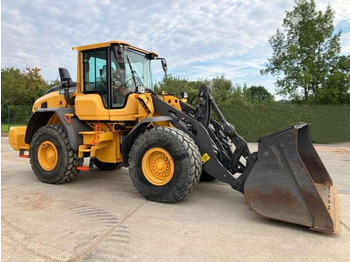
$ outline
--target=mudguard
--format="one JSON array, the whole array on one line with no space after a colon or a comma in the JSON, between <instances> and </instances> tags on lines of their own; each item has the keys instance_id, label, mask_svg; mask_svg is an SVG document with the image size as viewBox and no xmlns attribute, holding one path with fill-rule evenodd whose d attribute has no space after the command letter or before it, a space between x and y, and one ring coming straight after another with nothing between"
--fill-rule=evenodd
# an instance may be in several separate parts
<instances>
[{"instance_id":1,"label":"mudguard","mask_svg":"<svg viewBox=\"0 0 350 262\"><path fill-rule=\"evenodd\" d=\"M168 116L158 116L156 117L146 118L141 121L133 127L133 128L123 140L121 147L121 151L122 153L124 166L127 167L128 165L128 156L132 145L138 133L143 131L147 126L149 123L156 122L170 121L172 118Z\"/></svg>"},{"instance_id":2,"label":"mudguard","mask_svg":"<svg viewBox=\"0 0 350 262\"><path fill-rule=\"evenodd\" d=\"M76 117L71 118L69 124L65 118L65 114L74 114L75 111L74 108L45 108L43 109L39 109L34 112L27 125L25 137L25 143L30 144L33 137L36 131L41 127L46 125L51 117L56 114L65 128L67 132L70 145L72 149L77 151L79 146L83 143L83 139L79 132L84 131L90 131L92 130L90 126L80 120Z\"/></svg>"}]
</instances>

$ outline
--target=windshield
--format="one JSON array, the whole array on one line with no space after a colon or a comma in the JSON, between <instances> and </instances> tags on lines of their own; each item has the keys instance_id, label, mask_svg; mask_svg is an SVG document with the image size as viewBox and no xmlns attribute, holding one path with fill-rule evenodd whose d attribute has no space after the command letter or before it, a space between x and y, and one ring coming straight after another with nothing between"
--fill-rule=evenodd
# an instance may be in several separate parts
<instances>
[{"instance_id":1,"label":"windshield","mask_svg":"<svg viewBox=\"0 0 350 262\"><path fill-rule=\"evenodd\" d=\"M152 76L151 70L150 61L145 54L131 50L124 50L123 54L123 59L121 59L112 54L111 63L111 76L112 98L112 107L117 108L124 107L126 100L127 95L136 91L139 86L143 86L145 90L146 89L153 89Z\"/></svg>"},{"instance_id":2,"label":"windshield","mask_svg":"<svg viewBox=\"0 0 350 262\"><path fill-rule=\"evenodd\" d=\"M153 89L152 76L151 70L150 61L145 54L141 53L131 50L127 50L123 52L124 59L124 63L118 63L114 55L112 55L111 70L111 80L112 86L115 84L120 84L125 85L126 88L129 89L129 92L135 92L136 88L136 85L143 85L147 89ZM136 73L132 74L132 70Z\"/></svg>"},{"instance_id":3,"label":"windshield","mask_svg":"<svg viewBox=\"0 0 350 262\"><path fill-rule=\"evenodd\" d=\"M116 57L117 54L112 54L111 63L111 76L112 98L112 108L119 108L124 107L126 100L127 94L135 92L141 85L146 89L153 89L152 76L150 62L146 54L138 52L131 50L124 50L123 54L123 59L120 59L120 57Z\"/></svg>"}]
</instances>

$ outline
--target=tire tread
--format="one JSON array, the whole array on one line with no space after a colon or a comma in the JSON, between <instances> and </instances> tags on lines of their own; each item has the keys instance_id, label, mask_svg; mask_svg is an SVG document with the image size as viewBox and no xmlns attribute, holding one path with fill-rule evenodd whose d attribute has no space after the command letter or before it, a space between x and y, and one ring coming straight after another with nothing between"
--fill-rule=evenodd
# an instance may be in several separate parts
<instances>
[{"instance_id":1,"label":"tire tread","mask_svg":"<svg viewBox=\"0 0 350 262\"><path fill-rule=\"evenodd\" d=\"M78 157L77 152L74 151L71 147L69 143L68 136L64 127L63 127L59 125L50 125L42 127L34 134L32 141L31 146L31 151L32 153L34 148L34 144L36 140L41 134L53 132L57 133L63 142L65 146L68 153L68 157L67 161L68 161L66 169L63 175L59 180L55 181L45 181L43 182L54 184L59 184L71 181L72 180L76 177L79 172L77 168L78 164ZM39 179L41 179L36 173L36 169L33 158L31 156L30 161L31 165L36 175Z\"/></svg>"},{"instance_id":2,"label":"tire tread","mask_svg":"<svg viewBox=\"0 0 350 262\"><path fill-rule=\"evenodd\" d=\"M129 155L129 171L133 182L138 191L146 198L153 201L165 203L173 203L182 199L192 192L198 183L201 173L201 168L200 153L198 147L190 136L181 130L168 127L159 127L148 130L145 130L135 141L131 148ZM140 174L135 174L136 167L138 163L138 159L135 158L136 153L141 149L141 146L151 139L156 139L161 136L170 136L184 146L187 156L189 165L188 166L188 173L184 181L177 183L169 190L161 194L149 195L144 189L143 185L137 177Z\"/></svg>"}]
</instances>

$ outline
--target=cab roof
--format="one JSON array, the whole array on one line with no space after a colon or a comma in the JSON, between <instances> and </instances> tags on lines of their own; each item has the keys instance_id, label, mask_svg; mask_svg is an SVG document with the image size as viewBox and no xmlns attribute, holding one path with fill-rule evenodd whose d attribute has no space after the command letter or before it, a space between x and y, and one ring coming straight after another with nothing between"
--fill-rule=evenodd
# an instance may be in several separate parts
<instances>
[{"instance_id":1,"label":"cab roof","mask_svg":"<svg viewBox=\"0 0 350 262\"><path fill-rule=\"evenodd\" d=\"M80 46L77 46L72 48L73 50L82 51L95 49L99 48L108 47L114 44L120 44L128 46L128 48L136 51L141 52L145 54L152 54L158 57L158 54L152 51L149 51L132 46L130 43L118 40L113 40L111 41L98 43Z\"/></svg>"}]
</instances>

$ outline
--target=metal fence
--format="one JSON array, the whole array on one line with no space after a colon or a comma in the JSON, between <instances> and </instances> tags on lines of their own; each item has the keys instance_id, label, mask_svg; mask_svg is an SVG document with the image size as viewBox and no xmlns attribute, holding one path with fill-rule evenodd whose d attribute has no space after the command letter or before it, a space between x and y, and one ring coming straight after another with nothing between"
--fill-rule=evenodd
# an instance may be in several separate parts
<instances>
[{"instance_id":1,"label":"metal fence","mask_svg":"<svg viewBox=\"0 0 350 262\"><path fill-rule=\"evenodd\" d=\"M1 124L6 126L8 127L4 129L10 130L9 129L11 126L26 125L28 122L32 114L32 106L30 105L9 105L3 106L2 104L1 109Z\"/></svg>"}]
</instances>

